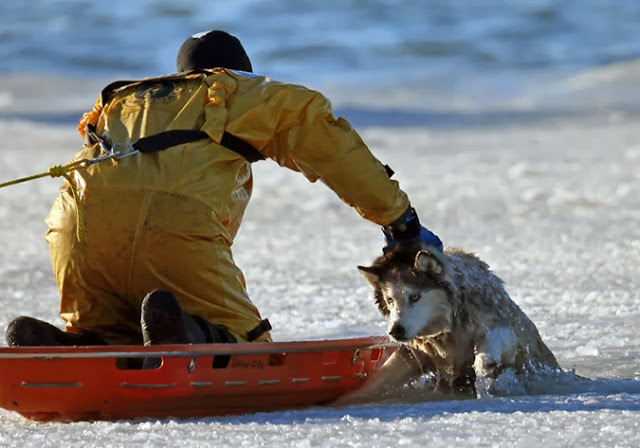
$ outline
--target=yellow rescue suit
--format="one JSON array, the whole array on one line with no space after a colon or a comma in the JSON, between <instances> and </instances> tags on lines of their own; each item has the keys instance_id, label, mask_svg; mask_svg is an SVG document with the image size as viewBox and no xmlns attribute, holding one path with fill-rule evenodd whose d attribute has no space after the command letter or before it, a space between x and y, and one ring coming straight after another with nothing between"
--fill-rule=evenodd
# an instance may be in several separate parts
<instances>
[{"instance_id":1,"label":"yellow rescue suit","mask_svg":"<svg viewBox=\"0 0 640 448\"><path fill-rule=\"evenodd\" d=\"M78 130L84 135L88 125L95 126L98 135L114 144L125 144L169 130L203 130L209 138L152 153L138 154L119 160L107 160L76 171L73 179L79 197L75 201L69 185L64 185L47 219L47 236L54 273L61 295L61 315L69 332L93 332L113 344L141 344L140 305L146 294L157 287L173 291L186 312L227 327L240 343L251 339L246 335L261 322L260 314L247 295L243 274L233 261L231 247L252 191L252 175L249 161L219 144L225 131L249 143L265 157L305 175L310 181L322 180L345 202L354 207L364 218L383 226L399 217L409 206L408 198L388 176L384 167L371 153L347 121L333 117L329 101L319 93L300 86L279 83L247 73L218 69L212 71L136 81L114 89L107 101L100 97L92 111L84 115ZM88 159L105 154L98 144L84 145L73 160ZM270 333L265 333L256 340L270 341ZM127 151L126 146L118 146L117 150ZM77 229L78 215L83 224Z\"/></svg>"}]
</instances>

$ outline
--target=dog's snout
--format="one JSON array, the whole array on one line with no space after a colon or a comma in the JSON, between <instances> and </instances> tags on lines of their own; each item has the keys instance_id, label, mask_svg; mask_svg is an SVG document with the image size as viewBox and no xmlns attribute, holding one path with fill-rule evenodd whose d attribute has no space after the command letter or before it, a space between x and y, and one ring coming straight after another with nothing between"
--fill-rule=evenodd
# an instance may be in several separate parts
<instances>
[{"instance_id":1,"label":"dog's snout","mask_svg":"<svg viewBox=\"0 0 640 448\"><path fill-rule=\"evenodd\" d=\"M406 331L403 325L399 324L394 324L391 328L389 332L389 333L394 339L401 340L405 339L405 335Z\"/></svg>"}]
</instances>

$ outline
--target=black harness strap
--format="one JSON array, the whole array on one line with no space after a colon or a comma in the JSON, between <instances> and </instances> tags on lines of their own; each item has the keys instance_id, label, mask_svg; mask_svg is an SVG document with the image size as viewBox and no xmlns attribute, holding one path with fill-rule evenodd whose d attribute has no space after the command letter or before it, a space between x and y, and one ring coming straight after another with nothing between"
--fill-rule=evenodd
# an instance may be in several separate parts
<instances>
[{"instance_id":1,"label":"black harness strap","mask_svg":"<svg viewBox=\"0 0 640 448\"><path fill-rule=\"evenodd\" d=\"M204 131L196 130L170 130L142 138L136 141L132 146L143 153L148 153L160 151L177 145L189 143L210 138ZM225 131L221 140L220 145L235 152L244 157L249 163L264 160L264 156L260 152L247 142L237 137L230 134Z\"/></svg>"},{"instance_id":2,"label":"black harness strap","mask_svg":"<svg viewBox=\"0 0 640 448\"><path fill-rule=\"evenodd\" d=\"M247 332L247 339L250 343L254 341L266 332L271 331L272 327L268 319L263 319L255 328Z\"/></svg>"},{"instance_id":3,"label":"black harness strap","mask_svg":"<svg viewBox=\"0 0 640 448\"><path fill-rule=\"evenodd\" d=\"M264 160L264 156L249 143L225 131L220 142L220 145L233 151L244 157L248 161L252 163L257 161Z\"/></svg>"},{"instance_id":4,"label":"black harness strap","mask_svg":"<svg viewBox=\"0 0 640 448\"><path fill-rule=\"evenodd\" d=\"M197 130L169 130L153 135L141 138L134 143L132 147L144 153L148 153L157 152L177 145L189 143L209 138L208 134L203 131Z\"/></svg>"},{"instance_id":5,"label":"black harness strap","mask_svg":"<svg viewBox=\"0 0 640 448\"><path fill-rule=\"evenodd\" d=\"M394 172L389 165L384 165L385 170L389 178L391 178L395 172Z\"/></svg>"},{"instance_id":6,"label":"black harness strap","mask_svg":"<svg viewBox=\"0 0 640 448\"><path fill-rule=\"evenodd\" d=\"M157 152L175 146L211 138L204 131L196 130L171 130L141 138L132 144L133 149L138 150L143 153L148 153ZM255 162L260 160L264 160L264 156L255 148L245 141L224 131L220 145L242 156L250 163ZM87 142L91 144L96 143L106 144L109 148L112 146L97 134L95 127L87 124L86 128Z\"/></svg>"}]
</instances>

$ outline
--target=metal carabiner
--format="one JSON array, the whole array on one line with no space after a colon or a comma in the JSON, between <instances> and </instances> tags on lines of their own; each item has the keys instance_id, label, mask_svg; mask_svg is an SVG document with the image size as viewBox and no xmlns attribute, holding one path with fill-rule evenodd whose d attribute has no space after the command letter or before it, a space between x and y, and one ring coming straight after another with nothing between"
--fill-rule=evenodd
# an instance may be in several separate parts
<instances>
[{"instance_id":1,"label":"metal carabiner","mask_svg":"<svg viewBox=\"0 0 640 448\"><path fill-rule=\"evenodd\" d=\"M130 143L116 143L112 146L112 150L115 155L117 156L114 157L118 160L128 157L135 154L140 153L140 150L136 149L134 145ZM126 147L130 150L126 152L122 151L117 151L114 149L120 146Z\"/></svg>"},{"instance_id":2,"label":"metal carabiner","mask_svg":"<svg viewBox=\"0 0 640 448\"><path fill-rule=\"evenodd\" d=\"M86 161L84 166L87 166L104 161L104 160L113 159L117 161L135 154L140 153L140 150L134 148L134 146L130 143L116 143L112 146L110 148L106 142L100 142L102 149L105 150L106 154ZM123 146L129 148L130 150L125 152L123 151L116 151L116 148Z\"/></svg>"}]
</instances>

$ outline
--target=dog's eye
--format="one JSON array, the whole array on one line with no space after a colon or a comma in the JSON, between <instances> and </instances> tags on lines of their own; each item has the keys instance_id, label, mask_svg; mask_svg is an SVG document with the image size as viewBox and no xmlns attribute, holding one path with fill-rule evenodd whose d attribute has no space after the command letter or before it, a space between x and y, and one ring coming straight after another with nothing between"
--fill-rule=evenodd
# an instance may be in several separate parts
<instances>
[{"instance_id":1,"label":"dog's eye","mask_svg":"<svg viewBox=\"0 0 640 448\"><path fill-rule=\"evenodd\" d=\"M415 303L420 300L421 296L420 294L413 294L409 295L408 299L410 303Z\"/></svg>"},{"instance_id":2,"label":"dog's eye","mask_svg":"<svg viewBox=\"0 0 640 448\"><path fill-rule=\"evenodd\" d=\"M389 305L393 305L393 299L391 297L387 297L386 300L387 304Z\"/></svg>"}]
</instances>

